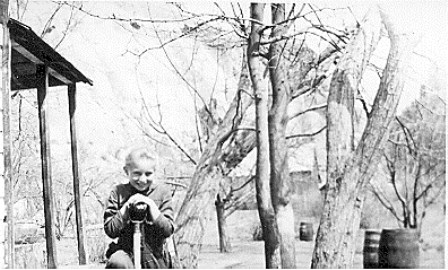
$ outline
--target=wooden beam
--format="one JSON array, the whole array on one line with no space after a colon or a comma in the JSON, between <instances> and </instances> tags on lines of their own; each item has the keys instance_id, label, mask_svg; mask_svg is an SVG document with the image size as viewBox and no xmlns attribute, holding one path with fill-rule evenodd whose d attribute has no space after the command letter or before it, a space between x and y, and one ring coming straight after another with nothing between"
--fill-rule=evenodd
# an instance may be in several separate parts
<instances>
[{"instance_id":1,"label":"wooden beam","mask_svg":"<svg viewBox=\"0 0 448 270\"><path fill-rule=\"evenodd\" d=\"M44 64L40 59L30 52L25 48L19 44L17 42L13 41L13 49L32 62L36 64ZM50 75L56 78L61 81L66 85L74 83L72 81L54 70L53 68L49 67L48 66L48 71Z\"/></svg>"},{"instance_id":2,"label":"wooden beam","mask_svg":"<svg viewBox=\"0 0 448 270\"><path fill-rule=\"evenodd\" d=\"M74 83L75 82L73 82L54 70L55 69L49 68L49 74L55 78L62 82L66 85Z\"/></svg>"},{"instance_id":3,"label":"wooden beam","mask_svg":"<svg viewBox=\"0 0 448 270\"><path fill-rule=\"evenodd\" d=\"M2 104L2 117L3 147L2 151L3 157L3 172L2 170L4 185L4 202L6 205L7 226L8 224L6 243L7 241L7 264L10 269L15 268L14 232L13 208L14 196L12 181L11 149L10 118L11 113L10 106L10 99L11 87L10 83L11 71L11 48L9 30L7 26L8 18L9 1L1 1L1 21L3 33L2 38ZM4 269L3 259L4 252L2 255L2 264ZM2 241L5 234L2 230ZM4 219L2 215L0 219Z\"/></svg>"},{"instance_id":4,"label":"wooden beam","mask_svg":"<svg viewBox=\"0 0 448 270\"><path fill-rule=\"evenodd\" d=\"M14 69L13 71L12 69L13 73L11 77L11 89L13 90L17 90L32 89L37 88L37 79L36 74L25 76L27 75L15 75L14 73ZM51 76L49 76L49 85L50 87L61 86L65 86L66 84Z\"/></svg>"},{"instance_id":5,"label":"wooden beam","mask_svg":"<svg viewBox=\"0 0 448 270\"><path fill-rule=\"evenodd\" d=\"M76 84L69 84L68 87L68 93L70 125L71 144L72 166L73 180L74 194L74 198L76 213L77 232L78 246L78 257L80 265L86 265L86 252L85 245L84 228L82 216L82 198L80 184L80 176L78 164L77 135L76 137Z\"/></svg>"},{"instance_id":6,"label":"wooden beam","mask_svg":"<svg viewBox=\"0 0 448 270\"><path fill-rule=\"evenodd\" d=\"M8 23L12 39L22 46L25 50L29 52L42 61L50 68L69 80L73 83L81 81L92 85L92 81L86 77L61 55L53 49L50 45L45 42L29 27L11 18Z\"/></svg>"},{"instance_id":7,"label":"wooden beam","mask_svg":"<svg viewBox=\"0 0 448 270\"><path fill-rule=\"evenodd\" d=\"M43 62L22 46L13 40L11 40L11 44L13 49L32 62L36 64L43 64Z\"/></svg>"},{"instance_id":8,"label":"wooden beam","mask_svg":"<svg viewBox=\"0 0 448 270\"><path fill-rule=\"evenodd\" d=\"M48 68L43 65L38 65L36 70L37 84L37 95L38 105L39 127L40 135L41 155L42 169L43 191L44 207L45 225L46 244L47 252L47 268L57 268L56 240L54 226L54 208L53 193L51 175L50 136L48 118L48 106L47 93L49 81L49 77Z\"/></svg>"}]
</instances>

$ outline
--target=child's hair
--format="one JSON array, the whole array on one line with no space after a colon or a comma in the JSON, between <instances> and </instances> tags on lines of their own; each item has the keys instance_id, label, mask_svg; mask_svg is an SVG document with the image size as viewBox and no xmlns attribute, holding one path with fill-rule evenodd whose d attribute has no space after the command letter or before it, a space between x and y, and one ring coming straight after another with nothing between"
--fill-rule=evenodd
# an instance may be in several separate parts
<instances>
[{"instance_id":1,"label":"child's hair","mask_svg":"<svg viewBox=\"0 0 448 270\"><path fill-rule=\"evenodd\" d=\"M125 159L125 167L127 167L127 168L134 164L135 161L139 159L145 159L153 161L155 164L156 160L149 149L144 147L138 147L136 148L131 149Z\"/></svg>"}]
</instances>

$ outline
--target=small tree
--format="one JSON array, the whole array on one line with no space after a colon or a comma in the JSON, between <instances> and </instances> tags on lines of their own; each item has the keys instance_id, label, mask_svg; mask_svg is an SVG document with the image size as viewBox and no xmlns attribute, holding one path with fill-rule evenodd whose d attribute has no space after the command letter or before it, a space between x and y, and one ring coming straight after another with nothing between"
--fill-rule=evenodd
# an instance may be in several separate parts
<instances>
[{"instance_id":1,"label":"small tree","mask_svg":"<svg viewBox=\"0 0 448 270\"><path fill-rule=\"evenodd\" d=\"M388 178L387 188L392 192L387 193L387 189L380 187L381 181L372 185L372 191L384 207L389 210L403 228L414 228L421 232L421 226L428 207L436 202L444 192L446 183L445 178L445 168L446 164L445 151L445 142L446 138L445 125L446 119L444 105L438 97L433 97L426 101L417 102L408 108L400 118L396 118L395 124L391 130L387 147L383 153L384 161L384 170Z\"/></svg>"}]
</instances>

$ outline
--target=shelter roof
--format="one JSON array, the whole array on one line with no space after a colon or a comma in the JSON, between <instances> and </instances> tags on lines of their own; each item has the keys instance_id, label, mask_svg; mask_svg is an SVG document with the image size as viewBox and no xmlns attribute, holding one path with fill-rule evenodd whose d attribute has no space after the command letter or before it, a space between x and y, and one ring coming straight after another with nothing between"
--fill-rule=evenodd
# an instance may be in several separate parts
<instances>
[{"instance_id":1,"label":"shelter roof","mask_svg":"<svg viewBox=\"0 0 448 270\"><path fill-rule=\"evenodd\" d=\"M36 73L38 65L47 65L49 72L49 87L73 84L79 82L87 83L93 85L92 81L84 75L71 63L58 53L48 44L44 41L28 26L14 19L10 19L8 25L10 33L11 45L11 90L16 90L37 88L37 78Z\"/></svg>"}]
</instances>

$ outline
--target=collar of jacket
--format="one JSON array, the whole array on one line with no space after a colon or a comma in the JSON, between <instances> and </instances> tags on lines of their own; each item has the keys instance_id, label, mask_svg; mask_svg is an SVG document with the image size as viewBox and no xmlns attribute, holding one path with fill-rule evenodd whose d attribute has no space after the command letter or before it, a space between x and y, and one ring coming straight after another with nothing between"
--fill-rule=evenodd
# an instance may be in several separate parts
<instances>
[{"instance_id":1,"label":"collar of jacket","mask_svg":"<svg viewBox=\"0 0 448 270\"><path fill-rule=\"evenodd\" d=\"M132 193L139 193L143 195L147 195L151 194L158 185L159 184L153 183L152 183L150 187L147 190L141 191L138 190L134 187L128 182L127 185L129 185L130 189L131 189Z\"/></svg>"}]
</instances>

